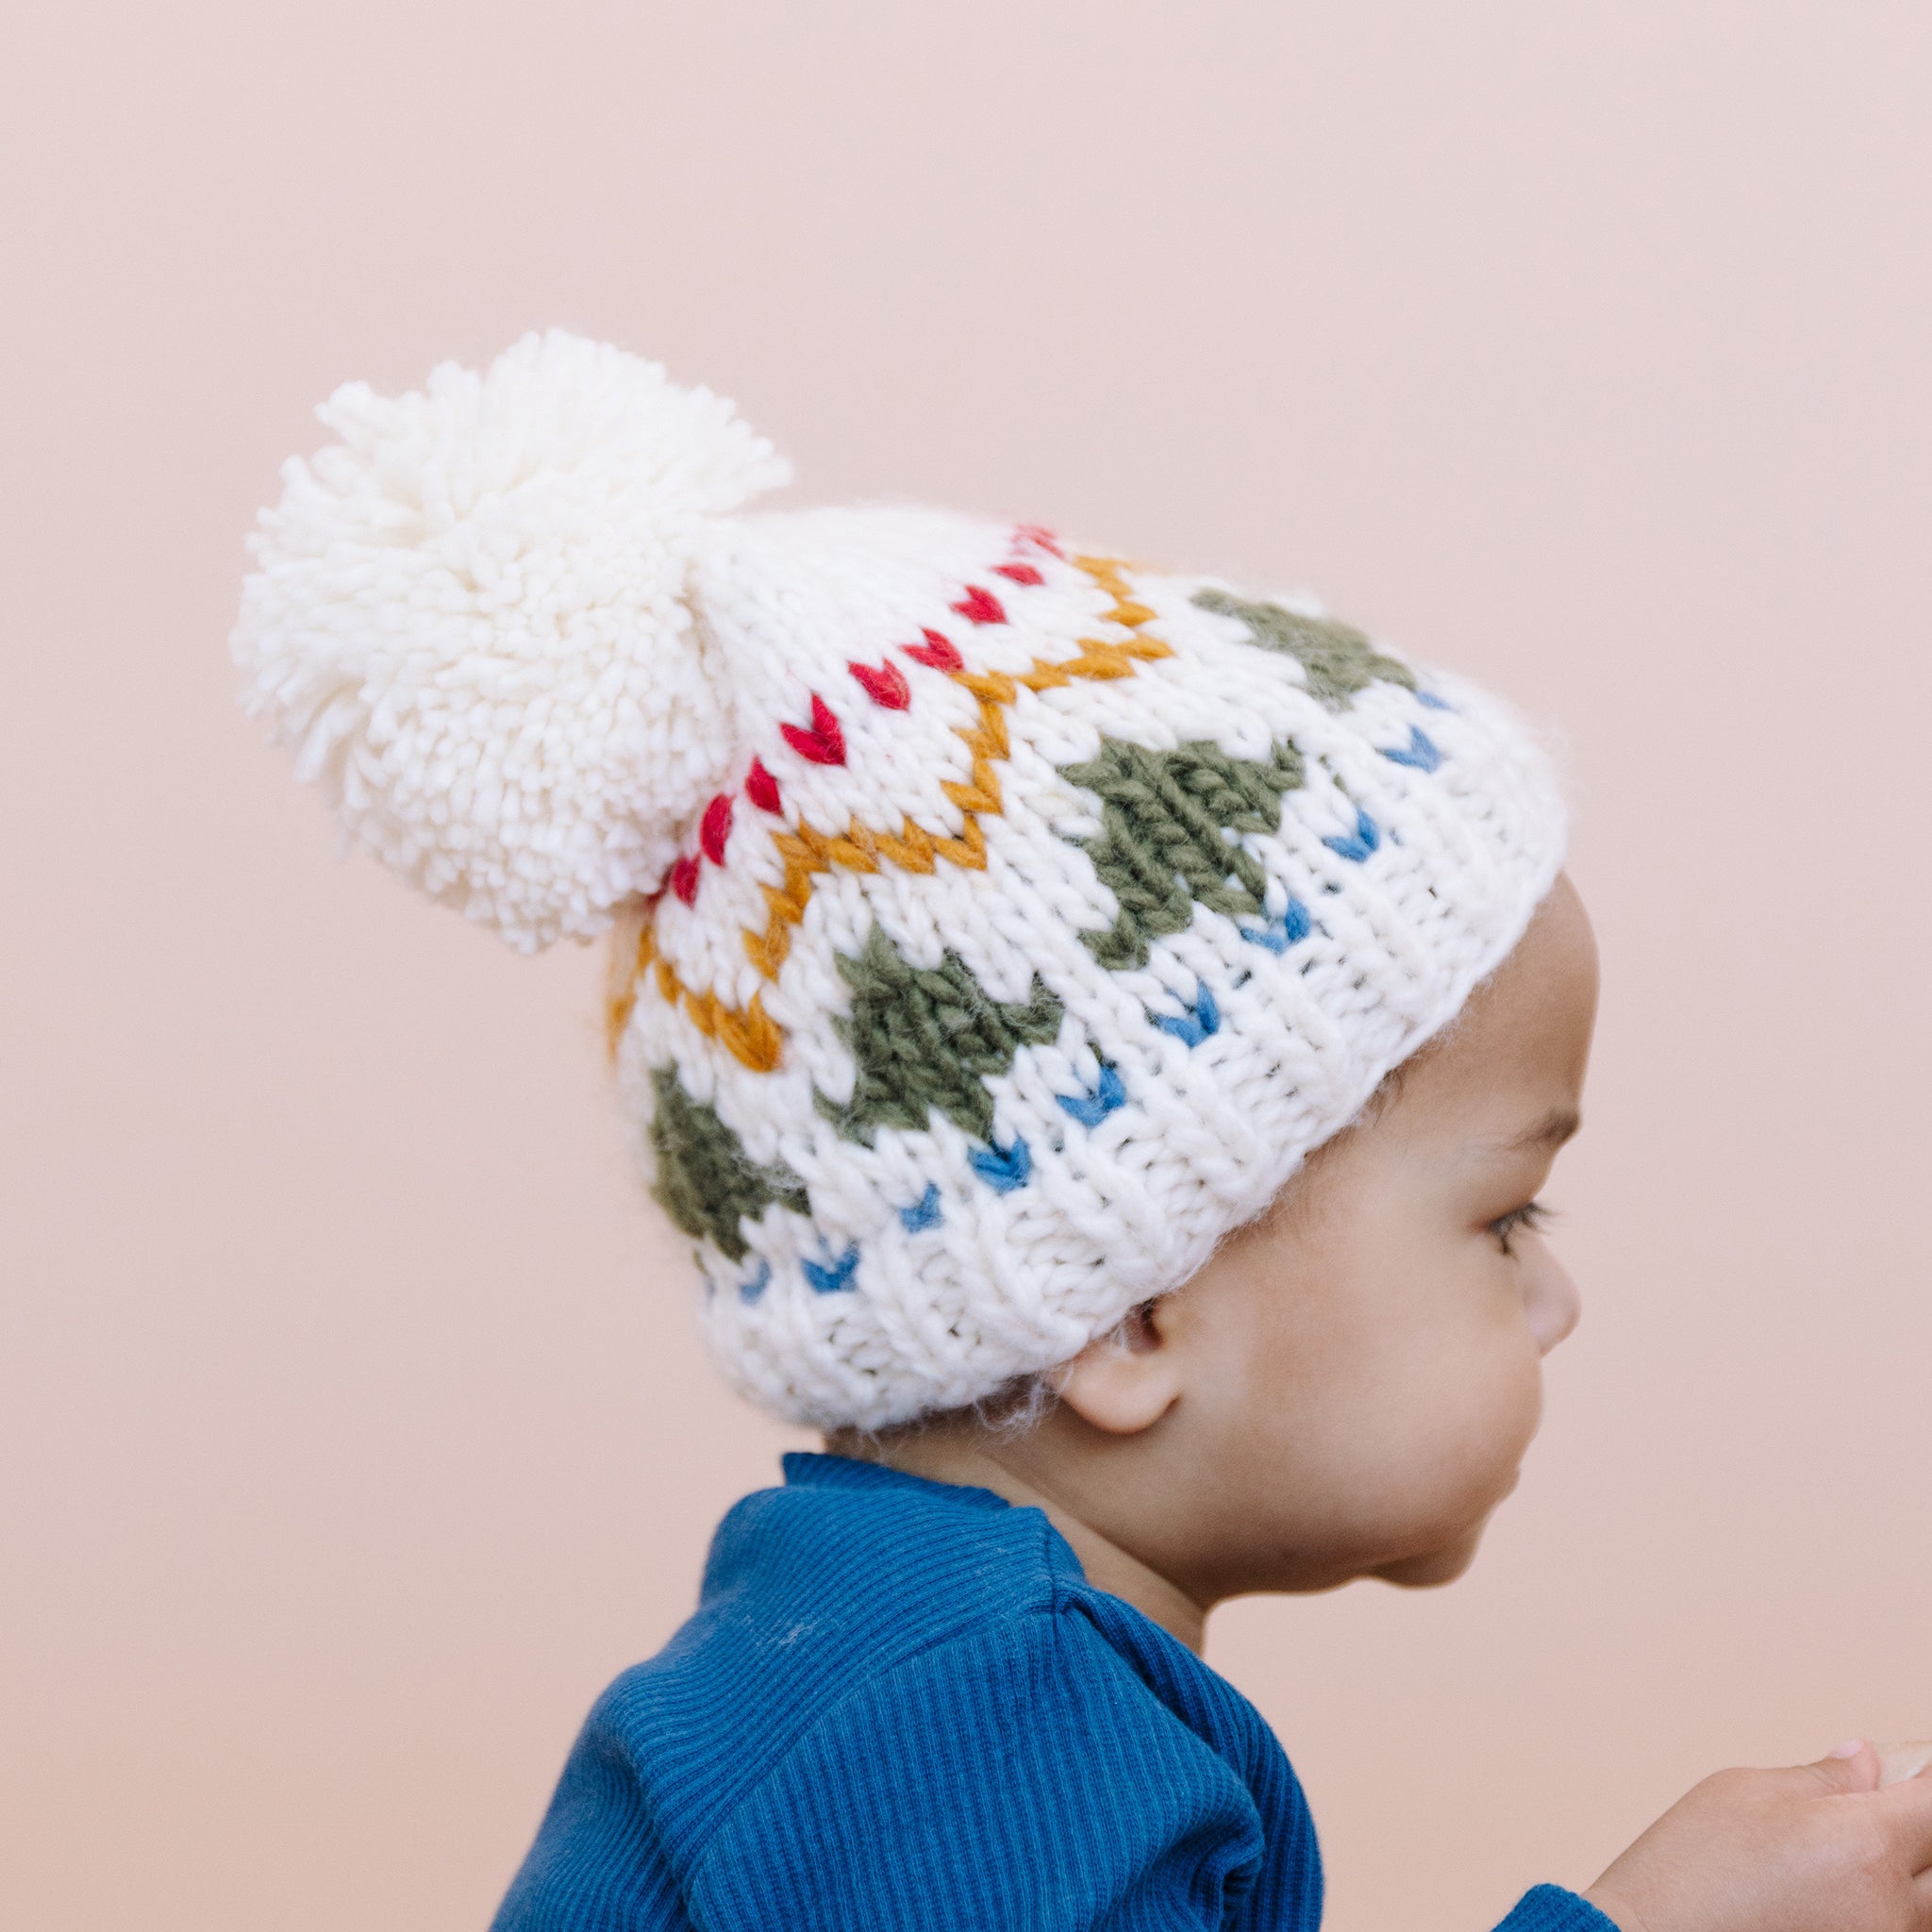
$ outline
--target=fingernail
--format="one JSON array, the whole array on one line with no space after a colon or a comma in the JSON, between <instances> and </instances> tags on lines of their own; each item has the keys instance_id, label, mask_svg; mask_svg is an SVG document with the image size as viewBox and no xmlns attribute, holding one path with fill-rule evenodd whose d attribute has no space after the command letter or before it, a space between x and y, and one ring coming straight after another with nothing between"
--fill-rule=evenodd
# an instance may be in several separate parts
<instances>
[{"instance_id":1,"label":"fingernail","mask_svg":"<svg viewBox=\"0 0 1932 1932\"><path fill-rule=\"evenodd\" d=\"M1854 1739L1838 1746L1828 1754L1829 1757L1836 1759L1848 1759L1857 1756L1864 1747L1864 1740L1860 1739Z\"/></svg>"}]
</instances>

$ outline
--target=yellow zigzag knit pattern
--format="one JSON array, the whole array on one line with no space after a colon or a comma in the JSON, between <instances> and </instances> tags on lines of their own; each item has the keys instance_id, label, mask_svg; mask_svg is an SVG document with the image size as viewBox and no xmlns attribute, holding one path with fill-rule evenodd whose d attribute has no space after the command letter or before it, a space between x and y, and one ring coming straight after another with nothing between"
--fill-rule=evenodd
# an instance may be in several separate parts
<instances>
[{"instance_id":1,"label":"yellow zigzag knit pattern","mask_svg":"<svg viewBox=\"0 0 1932 1932\"><path fill-rule=\"evenodd\" d=\"M745 954L766 980L774 982L812 895L816 876L837 867L862 874L877 873L882 860L915 874L930 874L941 858L967 870L985 870L986 853L981 819L1004 811L998 765L1010 756L1007 713L1022 687L1038 693L1081 679L1106 680L1133 675L1138 663L1170 657L1171 647L1142 631L1155 610L1133 598L1122 559L1079 556L1071 560L1115 600L1104 617L1130 633L1120 642L1082 638L1076 658L1053 662L1038 658L1019 675L964 668L946 674L977 700L978 720L958 729L972 755L970 782L942 782L941 791L965 816L960 835L931 834L908 816L897 834L865 825L855 817L842 834L826 833L802 820L795 832L774 834L774 843L785 864L782 884L763 887L769 916L763 933L745 929ZM657 953L651 908L640 909L634 952L620 930L614 959L633 961L613 985L608 1019L613 1048L629 1018L640 983L654 966L658 991L668 1003L679 1004L702 1035L724 1046L741 1063L755 1072L773 1072L782 1061L784 1034L756 993L742 1011L730 1008L714 991L698 991L685 986L670 961Z\"/></svg>"}]
</instances>

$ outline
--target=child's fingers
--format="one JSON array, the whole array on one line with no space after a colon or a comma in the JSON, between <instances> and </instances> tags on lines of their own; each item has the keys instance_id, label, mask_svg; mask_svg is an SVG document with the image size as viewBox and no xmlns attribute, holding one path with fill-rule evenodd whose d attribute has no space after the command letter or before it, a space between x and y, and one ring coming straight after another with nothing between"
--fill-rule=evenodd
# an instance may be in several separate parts
<instances>
[{"instance_id":1,"label":"child's fingers","mask_svg":"<svg viewBox=\"0 0 1932 1932\"><path fill-rule=\"evenodd\" d=\"M1915 1776L1932 1767L1932 1740L1880 1747L1880 1786L1889 1786Z\"/></svg>"},{"instance_id":2,"label":"child's fingers","mask_svg":"<svg viewBox=\"0 0 1932 1932\"><path fill-rule=\"evenodd\" d=\"M1774 1774L1788 1780L1807 1780L1831 1794L1872 1792L1881 1785L1881 1757L1878 1749L1868 1741L1857 1740L1838 1748L1823 1759Z\"/></svg>"},{"instance_id":3,"label":"child's fingers","mask_svg":"<svg viewBox=\"0 0 1932 1932\"><path fill-rule=\"evenodd\" d=\"M1912 1775L1859 1801L1881 1807L1890 1827L1915 1874L1932 1874L1932 1775Z\"/></svg>"}]
</instances>

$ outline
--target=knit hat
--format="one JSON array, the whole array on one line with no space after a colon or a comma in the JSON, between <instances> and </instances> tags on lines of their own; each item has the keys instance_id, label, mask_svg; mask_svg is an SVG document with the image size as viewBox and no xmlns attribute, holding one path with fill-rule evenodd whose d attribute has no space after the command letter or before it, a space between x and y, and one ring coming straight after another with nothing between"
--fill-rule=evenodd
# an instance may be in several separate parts
<instances>
[{"instance_id":1,"label":"knit hat","mask_svg":"<svg viewBox=\"0 0 1932 1932\"><path fill-rule=\"evenodd\" d=\"M268 715L356 843L525 951L616 927L611 1020L622 1100L656 1197L693 1245L708 1340L728 1376L755 1402L795 1422L877 1427L975 1401L1070 1357L1143 1302L1180 1287L1460 1006L1514 946L1560 866L1566 817L1547 759L1511 711L1457 678L1421 671L1301 597L1258 595L1067 543L1041 527L902 507L741 513L789 469L724 401L615 348L556 332L521 341L482 375L447 364L400 399L347 385L318 412L341 442L285 468L282 503L260 516L234 646L251 710Z\"/></svg>"}]
</instances>

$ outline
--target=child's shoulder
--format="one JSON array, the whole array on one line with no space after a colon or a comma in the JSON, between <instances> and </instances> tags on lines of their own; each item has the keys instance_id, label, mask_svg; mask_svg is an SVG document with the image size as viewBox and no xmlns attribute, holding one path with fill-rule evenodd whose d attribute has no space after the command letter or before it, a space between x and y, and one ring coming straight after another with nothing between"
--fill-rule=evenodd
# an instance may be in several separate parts
<instances>
[{"instance_id":1,"label":"child's shoulder","mask_svg":"<svg viewBox=\"0 0 1932 1932\"><path fill-rule=\"evenodd\" d=\"M787 1456L785 1486L748 1494L726 1514L713 1541L695 1613L658 1655L625 1673L606 1694L601 1710L634 1726L659 1715L688 1739L715 1699L740 1761L769 1761L789 1733L800 1733L865 1684L891 1676L926 1656L975 1639L1014 1641L1028 1623L1064 1608L1067 1593L1087 1591L1076 1557L1040 1510L1013 1507L988 1491L935 1483L886 1468L825 1455Z\"/></svg>"},{"instance_id":2,"label":"child's shoulder","mask_svg":"<svg viewBox=\"0 0 1932 1932\"><path fill-rule=\"evenodd\" d=\"M1009 1701L1014 1682L1058 1673L1065 1612L1091 1594L1073 1552L1038 1509L1017 1508L987 1491L932 1482L877 1466L827 1456L787 1456L785 1486L750 1493L728 1511L714 1538L696 1611L658 1655L622 1674L601 1697L589 1723L608 1762L622 1762L652 1788L652 1808L673 1857L696 1852L747 1796L785 1766L844 1751L862 1734L870 1754L891 1749L884 1734L920 1725L981 1688Z\"/></svg>"},{"instance_id":3,"label":"child's shoulder","mask_svg":"<svg viewBox=\"0 0 1932 1932\"><path fill-rule=\"evenodd\" d=\"M531 1902L645 1878L683 1901L692 1923L735 1926L774 1924L807 1901L863 1894L879 1905L879 1924L918 1924L936 1899L951 1900L943 1923L1033 1924L1045 1895L1075 1907L1066 1923L1088 1923L1134 1885L1206 1887L1250 1883L1267 1856L1279 1870L1259 1890L1307 1905L1320 1889L1312 1835L1291 1770L1257 1712L1155 1624L1087 1582L1074 1554L1042 1514L988 1493L829 1457L788 1457L786 1487L754 1493L731 1509L716 1536L697 1612L657 1657L621 1675L593 1711L502 1924L546 1924Z\"/></svg>"}]
</instances>

